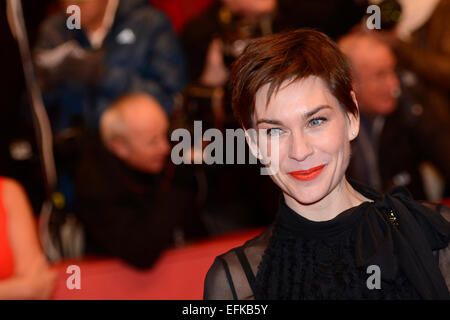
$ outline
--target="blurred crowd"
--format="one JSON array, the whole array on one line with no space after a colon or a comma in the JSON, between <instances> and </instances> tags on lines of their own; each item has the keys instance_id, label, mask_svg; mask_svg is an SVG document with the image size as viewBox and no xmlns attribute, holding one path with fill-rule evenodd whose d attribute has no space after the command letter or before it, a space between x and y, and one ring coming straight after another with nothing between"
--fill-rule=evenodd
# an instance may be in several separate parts
<instances>
[{"instance_id":1,"label":"blurred crowd","mask_svg":"<svg viewBox=\"0 0 450 320\"><path fill-rule=\"evenodd\" d=\"M450 196L450 0L163 0L92 0L80 1L60 0L23 3L35 74L52 129L57 182L49 193L43 174L37 133L22 75L20 55L6 21L6 4L1 7L3 51L0 60L3 70L0 163L0 182L0 298L47 298L54 278L45 259L47 248L40 241L35 224L44 203L50 200L52 209L45 226L61 259L93 255L116 257L139 269L150 268L165 249L180 246L215 235L269 224L276 213L280 194L268 176L260 175L260 164L174 164L171 160L171 132L181 127L192 133L194 121L202 121L203 130L214 127L222 132L241 127L233 117L227 83L230 66L252 38L298 28L313 28L323 32L336 41L349 60L353 71L354 91L360 108L361 126L359 137L354 142L348 176L382 191L401 185L407 187L417 200L439 201ZM372 14L366 10L373 3L380 8L380 28L369 28ZM69 28L68 19L76 23L77 11L66 11L72 5L79 6L80 28Z\"/></svg>"}]
</instances>

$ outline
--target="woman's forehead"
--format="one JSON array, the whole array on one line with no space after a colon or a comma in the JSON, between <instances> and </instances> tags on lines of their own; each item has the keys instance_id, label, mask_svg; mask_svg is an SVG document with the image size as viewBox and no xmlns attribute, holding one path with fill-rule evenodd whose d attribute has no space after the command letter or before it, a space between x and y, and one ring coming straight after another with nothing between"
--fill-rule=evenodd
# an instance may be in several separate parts
<instances>
[{"instance_id":1,"label":"woman's forehead","mask_svg":"<svg viewBox=\"0 0 450 320\"><path fill-rule=\"evenodd\" d=\"M327 105L333 108L340 106L337 100L332 94L325 83L320 77L315 76L311 76L303 79L292 81L286 81L282 83L278 90L274 90L270 97L268 96L269 92L270 84L266 84L257 91L255 98L255 117L274 115L291 117L297 115L303 115L320 106Z\"/></svg>"}]
</instances>

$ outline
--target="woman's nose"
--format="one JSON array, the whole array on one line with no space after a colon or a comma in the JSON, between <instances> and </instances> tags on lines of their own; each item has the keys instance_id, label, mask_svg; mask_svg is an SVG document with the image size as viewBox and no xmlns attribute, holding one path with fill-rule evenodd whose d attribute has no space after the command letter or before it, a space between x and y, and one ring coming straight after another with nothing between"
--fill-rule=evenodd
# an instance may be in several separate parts
<instances>
[{"instance_id":1,"label":"woman's nose","mask_svg":"<svg viewBox=\"0 0 450 320\"><path fill-rule=\"evenodd\" d=\"M293 133L291 136L290 142L289 153L289 157L297 161L303 161L309 157L313 152L313 149L309 141L309 139L306 134L297 133Z\"/></svg>"}]
</instances>

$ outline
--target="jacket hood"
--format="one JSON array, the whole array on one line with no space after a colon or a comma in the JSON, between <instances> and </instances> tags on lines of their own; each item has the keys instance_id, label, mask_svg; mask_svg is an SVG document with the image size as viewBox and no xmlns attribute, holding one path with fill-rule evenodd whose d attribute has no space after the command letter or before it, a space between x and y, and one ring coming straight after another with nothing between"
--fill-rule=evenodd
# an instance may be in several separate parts
<instances>
[{"instance_id":1,"label":"jacket hood","mask_svg":"<svg viewBox=\"0 0 450 320\"><path fill-rule=\"evenodd\" d=\"M122 18L127 16L132 12L135 10L145 7L149 7L148 1L146 0L119 0L119 2L116 14L116 20L122 19Z\"/></svg>"}]
</instances>

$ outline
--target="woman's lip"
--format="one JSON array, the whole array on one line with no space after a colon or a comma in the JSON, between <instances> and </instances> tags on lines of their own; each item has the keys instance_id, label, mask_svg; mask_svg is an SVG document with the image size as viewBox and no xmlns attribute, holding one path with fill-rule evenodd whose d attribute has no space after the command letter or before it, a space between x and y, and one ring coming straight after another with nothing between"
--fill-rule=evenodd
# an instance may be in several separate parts
<instances>
[{"instance_id":1,"label":"woman's lip","mask_svg":"<svg viewBox=\"0 0 450 320\"><path fill-rule=\"evenodd\" d=\"M317 177L321 172L325 165L319 165L321 166L314 167L307 170L303 170L291 172L288 173L294 178L303 181L311 180Z\"/></svg>"}]
</instances>

